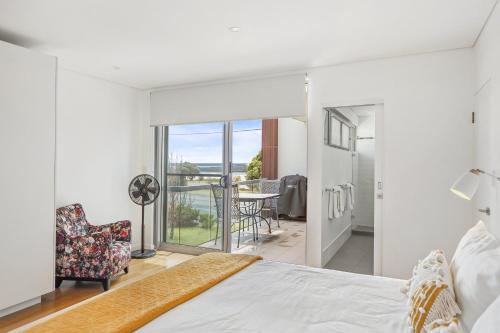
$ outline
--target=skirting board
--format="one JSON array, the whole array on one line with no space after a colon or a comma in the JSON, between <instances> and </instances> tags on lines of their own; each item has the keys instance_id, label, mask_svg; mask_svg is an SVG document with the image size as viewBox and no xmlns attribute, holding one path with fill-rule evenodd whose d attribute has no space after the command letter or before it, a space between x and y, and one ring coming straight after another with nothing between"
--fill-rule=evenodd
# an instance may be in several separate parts
<instances>
[{"instance_id":1,"label":"skirting board","mask_svg":"<svg viewBox=\"0 0 500 333\"><path fill-rule=\"evenodd\" d=\"M28 307L41 303L41 298L40 296L34 298L15 305L11 306L7 308L3 309L0 310L0 317L2 317L21 310Z\"/></svg>"},{"instance_id":2,"label":"skirting board","mask_svg":"<svg viewBox=\"0 0 500 333\"><path fill-rule=\"evenodd\" d=\"M351 226L349 223L344 229L327 247L322 250L322 267L324 267L333 257L337 252L351 236L352 232L351 230Z\"/></svg>"}]
</instances>

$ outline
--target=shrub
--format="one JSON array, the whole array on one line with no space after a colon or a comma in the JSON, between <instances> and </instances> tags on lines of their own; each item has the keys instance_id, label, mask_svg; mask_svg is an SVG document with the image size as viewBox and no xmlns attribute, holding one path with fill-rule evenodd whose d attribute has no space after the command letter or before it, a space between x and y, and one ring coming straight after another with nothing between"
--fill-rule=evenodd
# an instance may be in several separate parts
<instances>
[{"instance_id":1,"label":"shrub","mask_svg":"<svg viewBox=\"0 0 500 333\"><path fill-rule=\"evenodd\" d=\"M260 151L257 155L253 157L248 165L247 170L247 180L259 179L261 178L262 170L262 151Z\"/></svg>"},{"instance_id":2,"label":"shrub","mask_svg":"<svg viewBox=\"0 0 500 333\"><path fill-rule=\"evenodd\" d=\"M200 223L203 228L209 228L217 223L217 220L215 216L207 213L201 213L200 216Z\"/></svg>"}]
</instances>

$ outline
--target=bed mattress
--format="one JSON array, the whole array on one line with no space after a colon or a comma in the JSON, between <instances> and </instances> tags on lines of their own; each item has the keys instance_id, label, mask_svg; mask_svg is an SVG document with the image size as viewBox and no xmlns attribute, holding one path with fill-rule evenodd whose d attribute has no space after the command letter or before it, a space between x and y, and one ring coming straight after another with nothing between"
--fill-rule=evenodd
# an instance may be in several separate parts
<instances>
[{"instance_id":1,"label":"bed mattress","mask_svg":"<svg viewBox=\"0 0 500 333\"><path fill-rule=\"evenodd\" d=\"M400 333L406 330L406 297L399 291L404 281L394 279L356 274L267 261L260 261L234 275L196 297L160 316L137 331L142 333L153 332L313 332L345 333Z\"/></svg>"}]
</instances>

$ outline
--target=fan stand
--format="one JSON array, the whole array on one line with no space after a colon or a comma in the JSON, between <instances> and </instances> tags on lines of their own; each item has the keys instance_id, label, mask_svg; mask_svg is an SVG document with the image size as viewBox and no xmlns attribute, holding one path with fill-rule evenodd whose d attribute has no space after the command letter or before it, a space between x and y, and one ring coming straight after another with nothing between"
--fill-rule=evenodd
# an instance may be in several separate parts
<instances>
[{"instance_id":1,"label":"fan stand","mask_svg":"<svg viewBox=\"0 0 500 333\"><path fill-rule=\"evenodd\" d=\"M151 249L144 249L144 236L145 232L144 215L144 204L141 205L142 209L142 217L141 244L141 250L136 250L131 253L132 258L137 259L144 259L152 257L156 254L156 251Z\"/></svg>"}]
</instances>

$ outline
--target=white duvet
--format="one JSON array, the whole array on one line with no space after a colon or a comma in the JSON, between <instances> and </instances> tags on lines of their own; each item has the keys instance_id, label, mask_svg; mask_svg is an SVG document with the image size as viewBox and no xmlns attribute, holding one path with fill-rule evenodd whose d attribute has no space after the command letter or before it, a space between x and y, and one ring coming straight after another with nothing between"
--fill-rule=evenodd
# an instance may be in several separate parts
<instances>
[{"instance_id":1,"label":"white duvet","mask_svg":"<svg viewBox=\"0 0 500 333\"><path fill-rule=\"evenodd\" d=\"M137 332L278 332L286 333L295 332L364 333L376 332L385 333L401 333L405 331L406 323L406 297L399 291L403 281L393 279L369 276L281 263L262 261L252 265L191 300L167 312L140 329Z\"/></svg>"}]
</instances>

